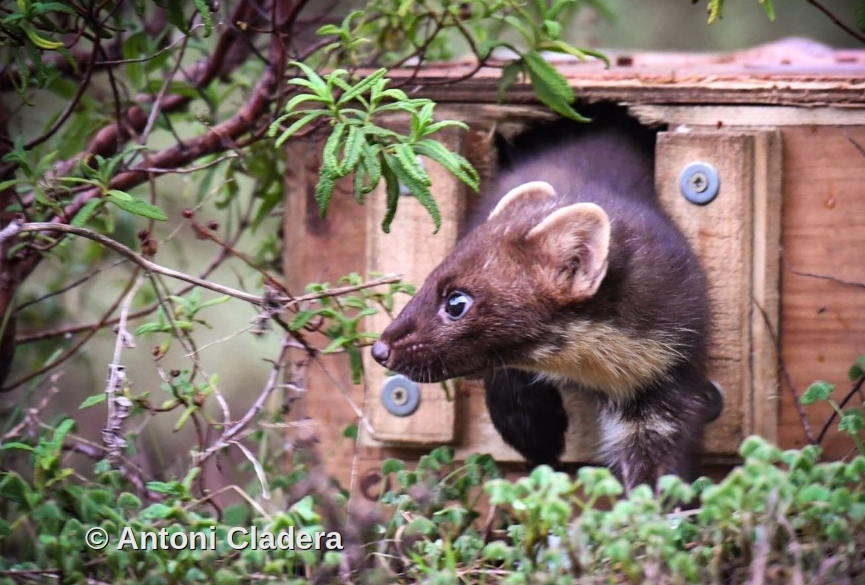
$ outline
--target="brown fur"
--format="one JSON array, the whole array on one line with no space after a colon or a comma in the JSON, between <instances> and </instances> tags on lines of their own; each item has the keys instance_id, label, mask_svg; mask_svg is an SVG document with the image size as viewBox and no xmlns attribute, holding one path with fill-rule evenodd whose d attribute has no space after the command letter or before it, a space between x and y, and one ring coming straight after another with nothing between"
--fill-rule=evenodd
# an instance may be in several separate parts
<instances>
[{"instance_id":1,"label":"brown fur","mask_svg":"<svg viewBox=\"0 0 865 585\"><path fill-rule=\"evenodd\" d=\"M426 280L422 288L373 347L373 356L385 366L422 383L485 373L488 409L499 433L532 463L555 463L563 450L569 400L563 401L560 393L597 392L601 410L601 456L630 485L654 481L663 470L690 478L704 421L709 417L705 397L709 311L706 279L688 244L654 199L651 152L635 130L614 127L541 142L544 147L531 151L503 173L475 211L475 226Z\"/></svg>"}]
</instances>

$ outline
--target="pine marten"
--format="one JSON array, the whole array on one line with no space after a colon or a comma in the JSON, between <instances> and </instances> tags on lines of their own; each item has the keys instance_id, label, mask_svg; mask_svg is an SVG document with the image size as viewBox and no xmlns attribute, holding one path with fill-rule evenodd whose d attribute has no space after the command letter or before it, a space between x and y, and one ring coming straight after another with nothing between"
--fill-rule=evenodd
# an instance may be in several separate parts
<instances>
[{"instance_id":1,"label":"pine marten","mask_svg":"<svg viewBox=\"0 0 865 585\"><path fill-rule=\"evenodd\" d=\"M654 188L654 133L619 114L579 128L541 127L518 139L500 163L501 170L472 213L465 234L374 345L371 354L380 364L417 382L430 383L463 376L483 376L491 421L502 437L531 464L559 465L568 425L567 398L577 392L594 392L600 403L600 455L629 488L645 482L653 486L660 475L670 473L692 480L704 423L715 417L707 371L710 312L706 276L685 238L659 206Z\"/></svg>"}]
</instances>

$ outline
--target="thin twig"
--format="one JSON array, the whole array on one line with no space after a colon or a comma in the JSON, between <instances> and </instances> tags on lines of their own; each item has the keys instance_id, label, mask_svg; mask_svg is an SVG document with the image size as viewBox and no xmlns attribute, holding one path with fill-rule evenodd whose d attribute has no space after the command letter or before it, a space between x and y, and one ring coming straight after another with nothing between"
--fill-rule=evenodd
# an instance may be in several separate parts
<instances>
[{"instance_id":1,"label":"thin twig","mask_svg":"<svg viewBox=\"0 0 865 585\"><path fill-rule=\"evenodd\" d=\"M89 229L65 224L45 222L19 223L17 233L36 232L57 232L75 235L87 238L115 251L147 271L184 281L218 293L225 294L259 306L269 299L195 277L157 264L147 259L121 243ZM356 285L335 288L324 291L291 298L279 297L274 300L288 307L312 300L340 295L385 284L397 283L401 278L397 275L386 275L380 278ZM14 231L6 233L7 237L12 236ZM0 239L1 244L5 239Z\"/></svg>"},{"instance_id":2,"label":"thin twig","mask_svg":"<svg viewBox=\"0 0 865 585\"><path fill-rule=\"evenodd\" d=\"M820 2L817 0L807 0L805 1L816 8L829 18L833 23L854 38L865 44L865 36L843 22L833 13Z\"/></svg>"},{"instance_id":3,"label":"thin twig","mask_svg":"<svg viewBox=\"0 0 865 585\"><path fill-rule=\"evenodd\" d=\"M144 172L156 174L187 174L197 172L211 167L228 160L238 159L239 157L235 152L218 158L212 161L200 165L181 168L167 168L145 167L139 167L140 170Z\"/></svg>"},{"instance_id":4,"label":"thin twig","mask_svg":"<svg viewBox=\"0 0 865 585\"><path fill-rule=\"evenodd\" d=\"M269 377L264 389L253 404L240 420L228 427L219 439L210 447L204 451L195 455L196 465L202 465L210 456L238 440L239 436L264 407L271 394L278 386L279 376L284 366L287 354L292 345L291 336L285 335L282 340L279 356L274 363Z\"/></svg>"}]
</instances>

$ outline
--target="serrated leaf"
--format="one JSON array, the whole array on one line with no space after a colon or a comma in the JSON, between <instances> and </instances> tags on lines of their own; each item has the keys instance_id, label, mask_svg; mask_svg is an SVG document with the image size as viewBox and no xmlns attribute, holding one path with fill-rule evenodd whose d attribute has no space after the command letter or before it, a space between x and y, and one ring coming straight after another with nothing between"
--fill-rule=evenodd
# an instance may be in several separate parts
<instances>
[{"instance_id":1,"label":"serrated leaf","mask_svg":"<svg viewBox=\"0 0 865 585\"><path fill-rule=\"evenodd\" d=\"M192 0L202 18L202 21L205 27L204 37L209 37L213 29L213 22L207 0Z\"/></svg>"},{"instance_id":2,"label":"serrated leaf","mask_svg":"<svg viewBox=\"0 0 865 585\"><path fill-rule=\"evenodd\" d=\"M88 397L79 405L79 410L82 410L103 402L107 401L107 394L102 393Z\"/></svg>"},{"instance_id":3,"label":"serrated leaf","mask_svg":"<svg viewBox=\"0 0 865 585\"><path fill-rule=\"evenodd\" d=\"M344 152L344 157L341 163L341 173L347 174L353 171L357 167L363 151L363 144L366 140L363 130L357 126L349 126L348 135L345 141L343 152Z\"/></svg>"},{"instance_id":4,"label":"serrated leaf","mask_svg":"<svg viewBox=\"0 0 865 585\"><path fill-rule=\"evenodd\" d=\"M381 167L381 152L380 148L376 146L372 146L366 139L362 144L363 156L365 167L369 175L369 182L365 190L367 193L372 191L376 187L380 181L382 172Z\"/></svg>"},{"instance_id":5,"label":"serrated leaf","mask_svg":"<svg viewBox=\"0 0 865 585\"><path fill-rule=\"evenodd\" d=\"M304 63L295 61L290 64L297 67L305 74L306 79L298 78L289 79L289 83L307 87L320 97L327 99L327 103L333 103L333 98L326 83L314 70Z\"/></svg>"},{"instance_id":6,"label":"serrated leaf","mask_svg":"<svg viewBox=\"0 0 865 585\"><path fill-rule=\"evenodd\" d=\"M392 155L385 153L385 157L386 165L391 168L398 181L406 186L417 200L427 211L433 220L435 228L434 233L438 232L441 226L441 216L437 205L429 189L429 178L425 173L423 176L424 182L417 181L415 177L417 170L412 174L408 173L403 165L403 161ZM413 153L410 149L411 155L410 159L419 169L419 165ZM398 147L407 145L396 145Z\"/></svg>"},{"instance_id":7,"label":"serrated leaf","mask_svg":"<svg viewBox=\"0 0 865 585\"><path fill-rule=\"evenodd\" d=\"M399 194L399 180L388 163L388 155L385 153L381 153L384 158L384 163L381 168L386 187L386 209L381 226L384 233L389 233L391 224L395 216L398 204Z\"/></svg>"},{"instance_id":8,"label":"serrated leaf","mask_svg":"<svg viewBox=\"0 0 865 585\"><path fill-rule=\"evenodd\" d=\"M422 167L413 148L407 144L399 143L394 146L394 152L399 163L395 172L399 169L401 172L410 177L411 181L406 182L406 186L412 189L412 184L417 184L429 187L431 183L429 176Z\"/></svg>"},{"instance_id":9,"label":"serrated leaf","mask_svg":"<svg viewBox=\"0 0 865 585\"><path fill-rule=\"evenodd\" d=\"M79 227L86 225L103 203L102 199L95 198L86 202L70 222L72 226Z\"/></svg>"},{"instance_id":10,"label":"serrated leaf","mask_svg":"<svg viewBox=\"0 0 865 585\"><path fill-rule=\"evenodd\" d=\"M149 203L139 199L134 198L124 193L129 199L124 199L117 196L116 193L123 193L112 189L106 199L125 211L147 218L159 221L165 221L168 219L166 214L159 208Z\"/></svg>"},{"instance_id":11,"label":"serrated leaf","mask_svg":"<svg viewBox=\"0 0 865 585\"><path fill-rule=\"evenodd\" d=\"M354 346L348 346L345 348L349 359L349 365L351 376L351 383L357 385L362 383L363 365L361 352Z\"/></svg>"},{"instance_id":12,"label":"serrated leaf","mask_svg":"<svg viewBox=\"0 0 865 585\"><path fill-rule=\"evenodd\" d=\"M346 129L346 124L342 123L338 123L329 137L325 144L322 155L322 173L327 172L338 178L344 174L341 170L337 156L337 153L342 140L342 137Z\"/></svg>"},{"instance_id":13,"label":"serrated leaf","mask_svg":"<svg viewBox=\"0 0 865 585\"><path fill-rule=\"evenodd\" d=\"M577 113L571 106L574 100L574 93L564 76L559 72L538 53L530 52L524 55L523 60L527 68L532 85L539 99L554 111L565 117L582 122L589 120Z\"/></svg>"},{"instance_id":14,"label":"serrated leaf","mask_svg":"<svg viewBox=\"0 0 865 585\"><path fill-rule=\"evenodd\" d=\"M353 86L340 97L338 104L344 104L356 98L371 89L373 85L384 79L384 78L388 71L386 68L380 68Z\"/></svg>"},{"instance_id":15,"label":"serrated leaf","mask_svg":"<svg viewBox=\"0 0 865 585\"><path fill-rule=\"evenodd\" d=\"M319 217L323 219L326 215L336 184L337 177L328 170L323 169L320 174L314 193L315 200L319 208Z\"/></svg>"},{"instance_id":16,"label":"serrated leaf","mask_svg":"<svg viewBox=\"0 0 865 585\"><path fill-rule=\"evenodd\" d=\"M429 157L437 162L468 186L476 192L479 188L479 176L477 172L468 160L464 157L456 153L450 151L439 142L431 139L425 139L413 145L415 152L421 155Z\"/></svg>"}]
</instances>

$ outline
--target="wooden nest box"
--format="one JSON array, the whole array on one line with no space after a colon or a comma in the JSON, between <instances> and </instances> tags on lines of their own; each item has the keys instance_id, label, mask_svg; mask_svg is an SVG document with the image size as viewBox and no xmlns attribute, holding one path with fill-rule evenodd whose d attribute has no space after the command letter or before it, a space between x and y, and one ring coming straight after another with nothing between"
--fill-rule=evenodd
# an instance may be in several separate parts
<instances>
[{"instance_id":1,"label":"wooden nest box","mask_svg":"<svg viewBox=\"0 0 865 585\"><path fill-rule=\"evenodd\" d=\"M663 129L657 134L656 185L662 203L692 243L709 274L715 315L711 375L724 389L725 412L707 428L704 445L708 462L731 463L744 436L759 434L786 447L802 446L819 433L832 411L825 405L799 407L794 397L815 380L829 380L846 392L848 369L865 348L865 51L836 51L805 41L789 40L730 55L654 54L613 54L609 70L598 63L555 62L582 100L619 102L643 123ZM452 445L459 458L478 451L492 453L498 462L519 462L520 456L502 442L487 416L480 382L462 382L448 396L439 385L415 385L385 380L385 371L367 356L364 385L352 385L344 356L335 356L327 373L313 365L308 372L307 391L294 415L313 419L330 473L363 492L378 488L380 462L389 456L413 460L437 445ZM443 215L443 228L434 236L432 221L413 197L403 197L390 235L380 232L384 193L374 191L363 208L353 200L351 179L339 185L326 220L320 220L312 194L320 163L318 151L308 145L291 145L286 212L286 271L293 292L309 281L332 282L351 272L402 273L405 281L418 285L454 244L472 195L444 170L427 160L433 191ZM473 62L426 67L413 83L415 96L435 99L439 117L464 120L471 129L438 137L471 160L483 177L495 172L494 132L514 134L534 121L552 118L527 85L513 85L503 103L496 103L498 69L484 69L469 80L443 84L472 70ZM595 462L596 417L589 403L582 420L571 420L566 461ZM823 444L830 456L843 457L851 444L831 432ZM704 191L718 182L717 195L707 204L694 204L685 191ZM361 429L357 445L342 434L350 424ZM389 318L383 314L366 326L381 332ZM414 71L395 71L394 77L413 75Z\"/></svg>"}]
</instances>

